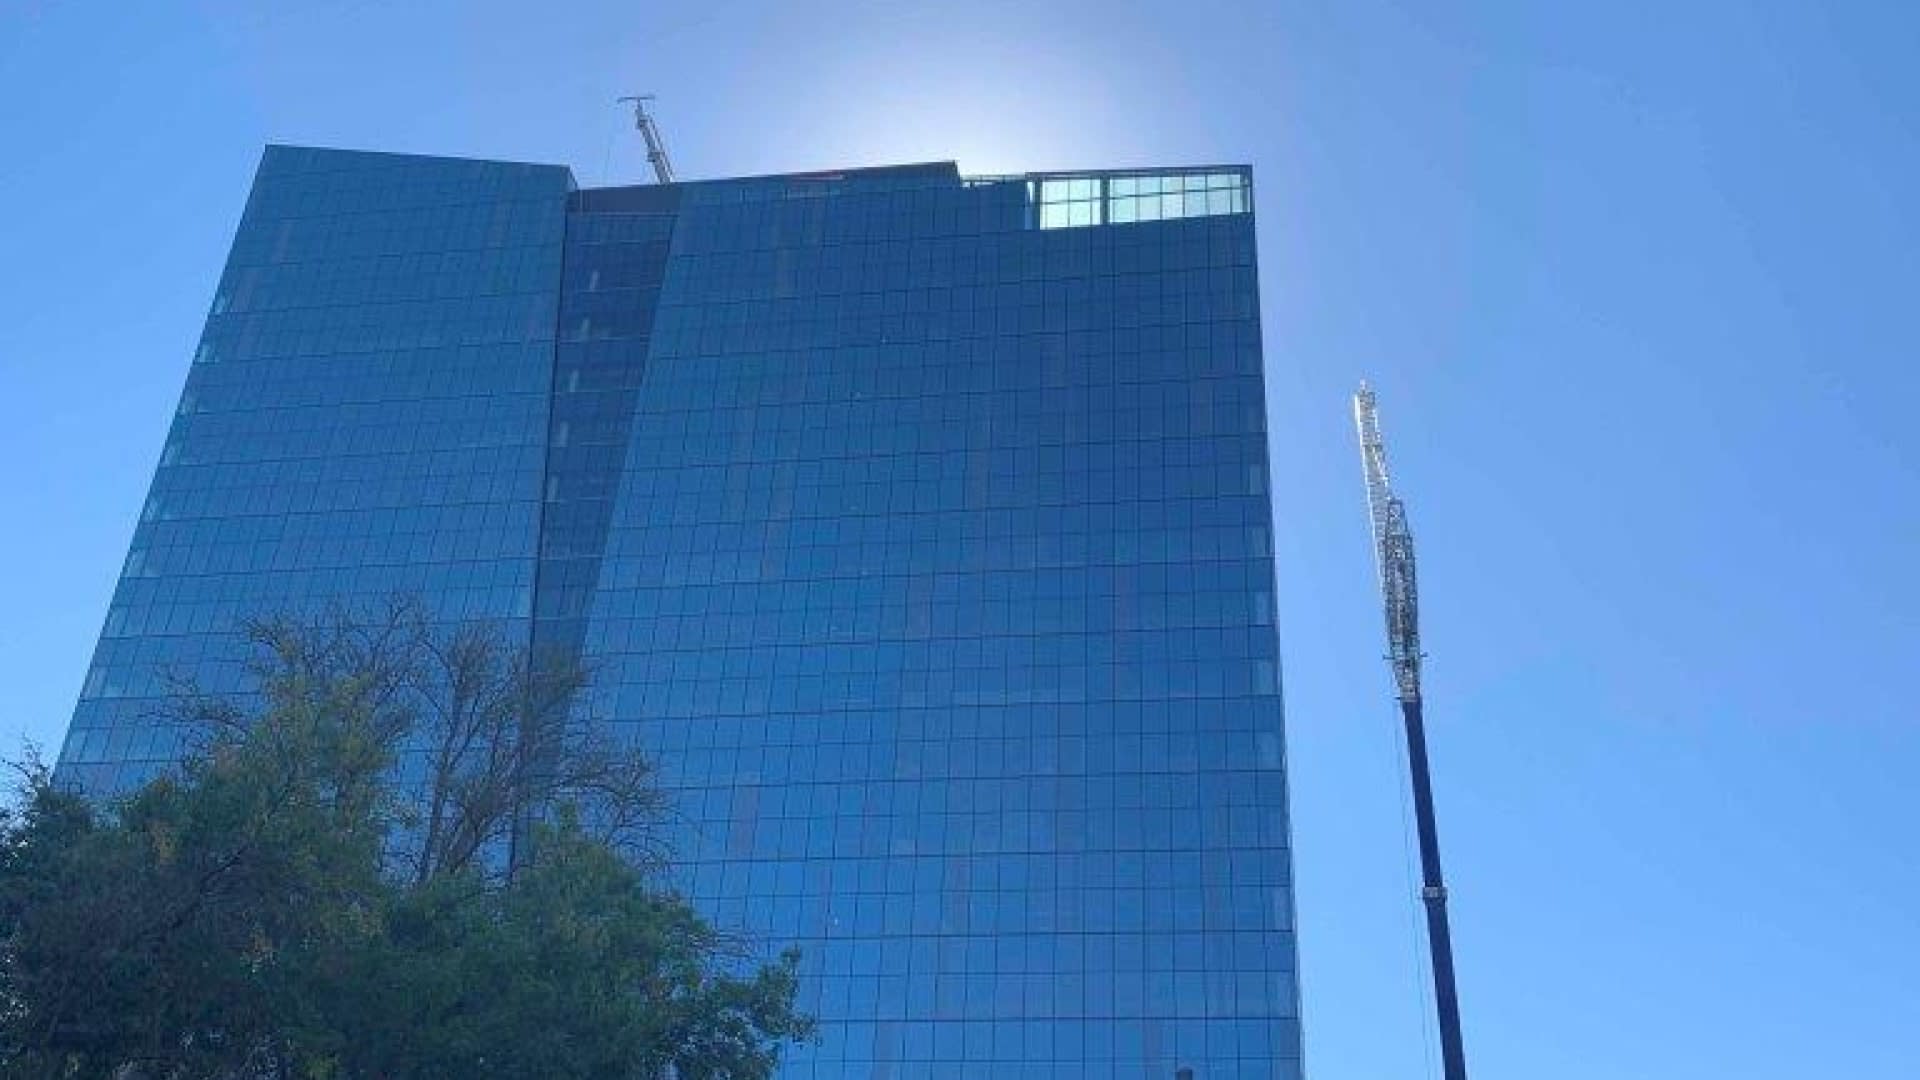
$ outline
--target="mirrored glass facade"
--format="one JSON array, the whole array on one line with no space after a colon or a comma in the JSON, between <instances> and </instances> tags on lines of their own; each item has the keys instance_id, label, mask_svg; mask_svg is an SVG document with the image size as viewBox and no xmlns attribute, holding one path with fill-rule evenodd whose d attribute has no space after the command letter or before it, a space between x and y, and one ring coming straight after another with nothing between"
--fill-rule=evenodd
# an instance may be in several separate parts
<instances>
[{"instance_id":1,"label":"mirrored glass facade","mask_svg":"<svg viewBox=\"0 0 1920 1080\"><path fill-rule=\"evenodd\" d=\"M231 680L231 620L264 607L414 590L446 617L501 619L529 640L580 649L598 669L586 716L617 726L658 758L674 795L681 884L705 911L770 949L797 943L805 952L804 1002L823 1027L782 1073L795 1078L979 1077L1293 1080L1301 1070L1250 176L1242 167L964 178L948 164L585 191L559 168L273 147L264 159L64 750L61 771L104 791L157 769L174 749L150 718L169 670Z\"/></svg>"}]
</instances>

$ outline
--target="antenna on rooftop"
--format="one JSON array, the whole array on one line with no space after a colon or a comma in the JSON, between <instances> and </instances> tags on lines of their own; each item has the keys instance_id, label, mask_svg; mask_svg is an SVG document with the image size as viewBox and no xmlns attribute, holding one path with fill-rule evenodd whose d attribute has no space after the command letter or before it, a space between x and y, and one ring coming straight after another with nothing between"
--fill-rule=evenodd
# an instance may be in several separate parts
<instances>
[{"instance_id":1,"label":"antenna on rooftop","mask_svg":"<svg viewBox=\"0 0 1920 1080\"><path fill-rule=\"evenodd\" d=\"M654 100L654 94L620 97L616 103L633 103L635 126L646 143L648 160L653 169L657 183L670 184L675 182L672 166L665 147L664 140L653 117L647 110L647 102Z\"/></svg>"}]
</instances>

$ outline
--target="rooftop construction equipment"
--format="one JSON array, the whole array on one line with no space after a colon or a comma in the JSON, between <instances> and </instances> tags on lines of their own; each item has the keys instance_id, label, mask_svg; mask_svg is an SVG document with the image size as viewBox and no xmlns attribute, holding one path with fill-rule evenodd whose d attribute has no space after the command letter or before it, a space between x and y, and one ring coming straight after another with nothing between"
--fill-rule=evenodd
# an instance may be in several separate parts
<instances>
[{"instance_id":1,"label":"rooftop construction equipment","mask_svg":"<svg viewBox=\"0 0 1920 1080\"><path fill-rule=\"evenodd\" d=\"M618 103L633 103L635 128L639 131L646 144L648 160L653 169L657 183L670 184L675 182L672 166L666 150L664 140L653 117L647 110L646 103L654 99L654 94L620 97Z\"/></svg>"},{"instance_id":2,"label":"rooftop construction equipment","mask_svg":"<svg viewBox=\"0 0 1920 1080\"><path fill-rule=\"evenodd\" d=\"M1422 899L1425 907L1445 1080L1466 1080L1447 904L1447 890L1443 883L1426 744L1421 689L1421 653L1414 549L1404 504L1392 491L1374 392L1363 381L1353 400L1354 419L1359 436L1379 581L1383 596L1388 640L1388 660L1393 672L1405 730L1422 869Z\"/></svg>"}]
</instances>

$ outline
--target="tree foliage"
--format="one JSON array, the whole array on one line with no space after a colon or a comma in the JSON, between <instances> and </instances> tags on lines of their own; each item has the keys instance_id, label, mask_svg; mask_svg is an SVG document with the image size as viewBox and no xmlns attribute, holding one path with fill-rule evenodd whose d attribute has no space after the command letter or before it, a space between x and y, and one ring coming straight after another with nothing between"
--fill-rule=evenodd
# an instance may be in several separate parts
<instances>
[{"instance_id":1,"label":"tree foliage","mask_svg":"<svg viewBox=\"0 0 1920 1080\"><path fill-rule=\"evenodd\" d=\"M643 757L569 716L587 676L573 663L508 648L484 628L437 632L405 605L375 622L270 620L251 627L258 692L241 701L187 693L177 718L195 736L180 767L104 807L60 786L37 759L19 763L20 797L0 818L0 1071L18 1077L222 1078L661 1077L708 1080L770 1076L785 1043L808 1036L811 1023L795 1011L796 956L761 965L660 883L659 799Z\"/></svg>"}]
</instances>

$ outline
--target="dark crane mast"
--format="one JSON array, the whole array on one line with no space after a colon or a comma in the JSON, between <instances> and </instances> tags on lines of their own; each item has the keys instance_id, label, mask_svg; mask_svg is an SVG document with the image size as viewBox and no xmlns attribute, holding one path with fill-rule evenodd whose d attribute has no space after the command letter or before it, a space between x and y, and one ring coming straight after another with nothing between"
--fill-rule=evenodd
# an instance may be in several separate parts
<instances>
[{"instance_id":1,"label":"dark crane mast","mask_svg":"<svg viewBox=\"0 0 1920 1080\"><path fill-rule=\"evenodd\" d=\"M1359 436L1379 578L1384 600L1389 660L1395 679L1407 743L1423 877L1422 894L1426 914L1445 1080L1465 1080L1466 1076L1447 907L1447 892L1443 882L1427 754L1420 682L1421 658L1414 549L1403 502L1392 493L1374 394L1364 381L1354 397L1354 417Z\"/></svg>"}]
</instances>

